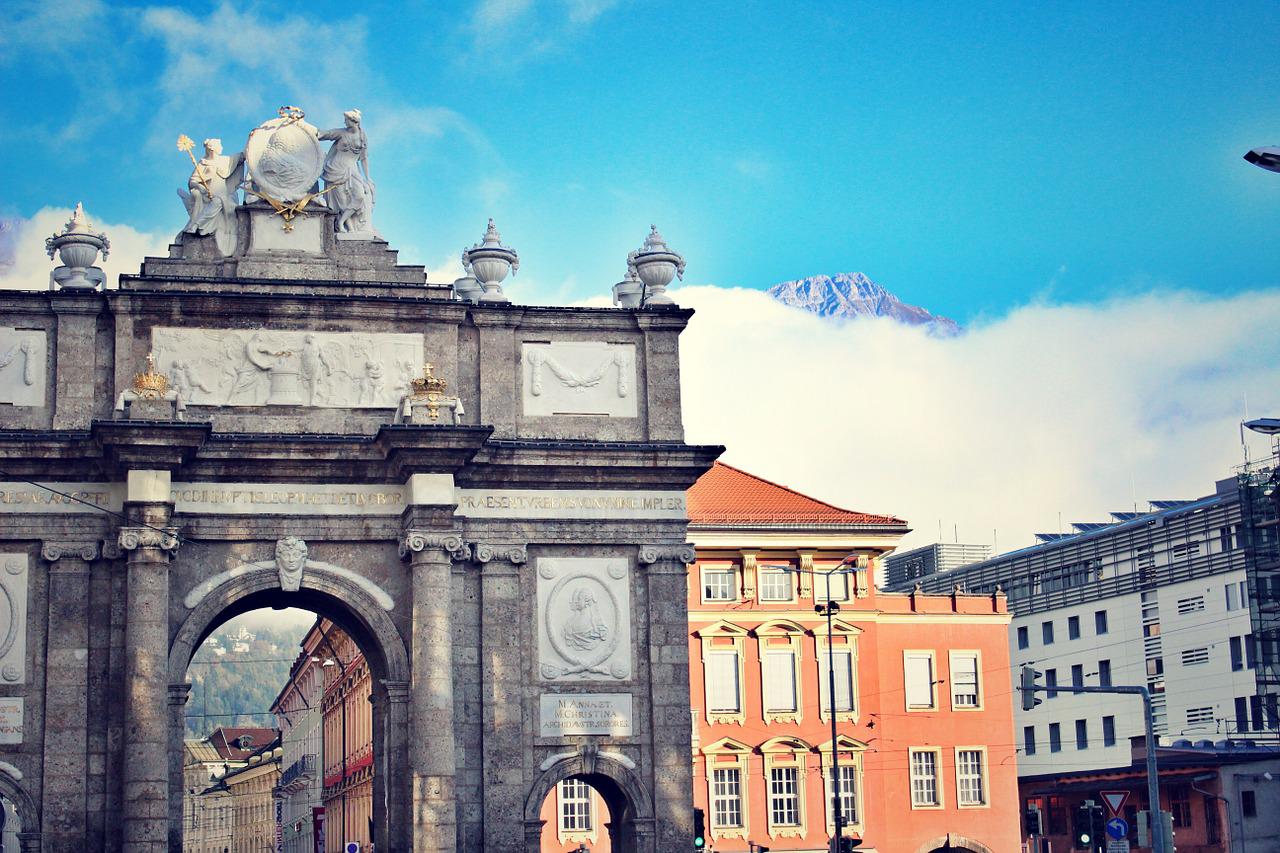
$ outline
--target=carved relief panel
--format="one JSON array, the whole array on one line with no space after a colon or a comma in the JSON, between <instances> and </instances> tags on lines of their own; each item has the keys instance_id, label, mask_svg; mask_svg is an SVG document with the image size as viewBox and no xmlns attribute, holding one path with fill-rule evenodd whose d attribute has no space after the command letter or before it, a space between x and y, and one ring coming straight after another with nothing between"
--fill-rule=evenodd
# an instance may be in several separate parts
<instances>
[{"instance_id":1,"label":"carved relief panel","mask_svg":"<svg viewBox=\"0 0 1280 853\"><path fill-rule=\"evenodd\" d=\"M46 332L37 330L19 330L12 327L0 327L0 403L7 403L19 406L43 406L45 402L46 362Z\"/></svg>"},{"instance_id":2,"label":"carved relief panel","mask_svg":"<svg viewBox=\"0 0 1280 853\"><path fill-rule=\"evenodd\" d=\"M27 626L28 557L26 553L0 553L0 684L25 683L25 649Z\"/></svg>"},{"instance_id":3,"label":"carved relief panel","mask_svg":"<svg viewBox=\"0 0 1280 853\"><path fill-rule=\"evenodd\" d=\"M522 348L523 392L523 413L527 416L572 415L597 415L613 417L637 417L635 345L601 342L570 342L524 343Z\"/></svg>"},{"instance_id":4,"label":"carved relief panel","mask_svg":"<svg viewBox=\"0 0 1280 853\"><path fill-rule=\"evenodd\" d=\"M293 405L338 408L368 407L393 408L409 390L411 378L420 375L423 358L422 337L415 334L314 332L302 330L236 330L169 328L152 328L152 347L158 370L169 375L170 383L189 404L217 406Z\"/></svg>"},{"instance_id":5,"label":"carved relief panel","mask_svg":"<svg viewBox=\"0 0 1280 853\"><path fill-rule=\"evenodd\" d=\"M547 681L624 681L631 677L630 564L626 558L538 558L537 563L537 626L540 676Z\"/></svg>"}]
</instances>

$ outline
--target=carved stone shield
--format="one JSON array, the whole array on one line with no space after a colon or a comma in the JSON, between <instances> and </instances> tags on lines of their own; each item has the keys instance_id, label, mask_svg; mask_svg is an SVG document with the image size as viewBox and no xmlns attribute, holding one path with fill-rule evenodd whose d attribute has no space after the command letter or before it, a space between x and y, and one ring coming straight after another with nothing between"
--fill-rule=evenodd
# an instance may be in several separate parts
<instances>
[{"instance_id":1,"label":"carved stone shield","mask_svg":"<svg viewBox=\"0 0 1280 853\"><path fill-rule=\"evenodd\" d=\"M245 149L245 161L247 170L254 187L278 201L296 202L314 188L323 168L323 154L315 127L304 121L300 115L293 114L266 121L250 133Z\"/></svg>"}]
</instances>

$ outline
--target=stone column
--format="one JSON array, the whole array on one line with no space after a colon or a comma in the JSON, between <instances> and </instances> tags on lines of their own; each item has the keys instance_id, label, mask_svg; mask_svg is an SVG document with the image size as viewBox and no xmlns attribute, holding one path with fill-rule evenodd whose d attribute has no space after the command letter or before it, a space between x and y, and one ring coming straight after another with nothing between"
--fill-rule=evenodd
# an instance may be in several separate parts
<instances>
[{"instance_id":1,"label":"stone column","mask_svg":"<svg viewBox=\"0 0 1280 853\"><path fill-rule=\"evenodd\" d=\"M169 771L168 643L169 559L178 547L177 529L164 527L172 508L167 504L130 505L130 519L144 522L146 526L127 526L120 529L119 545L127 554L125 649L125 714L123 832L125 849L133 853L162 853L168 849Z\"/></svg>"},{"instance_id":2,"label":"stone column","mask_svg":"<svg viewBox=\"0 0 1280 853\"><path fill-rule=\"evenodd\" d=\"M384 820L378 827L377 849L382 850L384 844L391 853L408 853L413 850L413 828L409 819L411 791L410 774L407 758L413 733L410 727L410 703L411 693L409 681L383 681L386 693L384 698L375 693L370 696L373 706L373 727L375 751L375 765L381 775L381 787L386 805ZM380 785L379 776L375 776L375 796Z\"/></svg>"},{"instance_id":3,"label":"stone column","mask_svg":"<svg viewBox=\"0 0 1280 853\"><path fill-rule=\"evenodd\" d=\"M185 727L185 711L192 687L189 682L168 684L169 740L166 750L170 790L183 791L183 775ZM183 853L183 797L169 797L168 808L168 846L170 853Z\"/></svg>"},{"instance_id":4,"label":"stone column","mask_svg":"<svg viewBox=\"0 0 1280 853\"><path fill-rule=\"evenodd\" d=\"M46 646L45 748L42 819L44 851L84 851L87 834L88 714L89 583L91 562L99 556L98 540L74 542L44 541L41 556L49 563L48 616L48 638Z\"/></svg>"},{"instance_id":5,"label":"stone column","mask_svg":"<svg viewBox=\"0 0 1280 853\"><path fill-rule=\"evenodd\" d=\"M452 641L452 559L466 560L467 548L460 533L406 529L400 543L401 557L411 562L412 588L412 657L410 770L412 777L412 822L415 853L440 853L456 849L457 826Z\"/></svg>"},{"instance_id":6,"label":"stone column","mask_svg":"<svg viewBox=\"0 0 1280 853\"><path fill-rule=\"evenodd\" d=\"M523 678L529 667L523 653L525 637L520 614L521 591L519 566L527 560L526 547L474 544L474 559L481 564L481 666L484 851L518 851L525 845L523 815L526 781L524 774L524 711Z\"/></svg>"},{"instance_id":7,"label":"stone column","mask_svg":"<svg viewBox=\"0 0 1280 853\"><path fill-rule=\"evenodd\" d=\"M673 850L686 846L693 832L691 745L692 730L689 681L689 632L686 607L688 565L695 561L694 545L642 545L639 550L639 563L646 567L648 609L649 671L652 717L653 771L652 786L656 822L651 828L635 823L637 846L640 851Z\"/></svg>"}]
</instances>

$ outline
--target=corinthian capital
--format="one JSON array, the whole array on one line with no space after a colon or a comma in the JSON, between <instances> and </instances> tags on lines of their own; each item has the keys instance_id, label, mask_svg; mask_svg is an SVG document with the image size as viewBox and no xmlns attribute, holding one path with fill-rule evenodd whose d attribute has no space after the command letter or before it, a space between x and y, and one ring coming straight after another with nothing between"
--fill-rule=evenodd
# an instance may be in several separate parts
<instances>
[{"instance_id":1,"label":"corinthian capital","mask_svg":"<svg viewBox=\"0 0 1280 853\"><path fill-rule=\"evenodd\" d=\"M157 548L170 552L176 552L179 544L176 527L159 528L147 527L122 527L119 532L119 548L124 551L130 551L140 548Z\"/></svg>"},{"instance_id":2,"label":"corinthian capital","mask_svg":"<svg viewBox=\"0 0 1280 853\"><path fill-rule=\"evenodd\" d=\"M82 540L63 541L55 540L44 540L42 544L41 556L45 560L52 563L57 561L66 556L76 557L85 561L95 560L99 555L99 544L97 540L86 541Z\"/></svg>"},{"instance_id":3,"label":"corinthian capital","mask_svg":"<svg viewBox=\"0 0 1280 853\"><path fill-rule=\"evenodd\" d=\"M694 545L689 543L674 545L664 545L646 544L640 546L638 554L639 563L646 565L652 565L661 561L675 561L686 565L694 562L696 558Z\"/></svg>"},{"instance_id":4,"label":"corinthian capital","mask_svg":"<svg viewBox=\"0 0 1280 853\"><path fill-rule=\"evenodd\" d=\"M410 529L403 532L399 545L399 552L402 559L409 557L412 553L432 549L444 550L454 561L464 561L470 558L470 550L460 532L443 532Z\"/></svg>"}]
</instances>

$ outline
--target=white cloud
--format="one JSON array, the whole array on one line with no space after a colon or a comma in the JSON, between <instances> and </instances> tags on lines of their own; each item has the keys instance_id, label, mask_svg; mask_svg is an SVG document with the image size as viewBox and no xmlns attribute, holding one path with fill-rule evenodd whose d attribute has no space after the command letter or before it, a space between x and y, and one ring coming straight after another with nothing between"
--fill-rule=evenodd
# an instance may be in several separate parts
<instances>
[{"instance_id":1,"label":"white cloud","mask_svg":"<svg viewBox=\"0 0 1280 853\"><path fill-rule=\"evenodd\" d=\"M50 271L61 261L49 259L45 249L44 238L63 230L72 212L69 208L53 208L45 207L29 219L12 220L14 226L9 233L10 239L4 247L12 252L11 265L0 260L0 289L48 290ZM108 257L104 262L99 255L99 265L107 275L107 287L115 287L120 273L137 274L144 256L167 256L167 248L173 235L162 235L138 231L130 226L100 222L87 210L93 230L106 233L110 243Z\"/></svg>"},{"instance_id":2,"label":"white cloud","mask_svg":"<svg viewBox=\"0 0 1280 853\"><path fill-rule=\"evenodd\" d=\"M726 461L845 507L904 516L915 530L910 545L935 541L941 520L945 538L989 543L996 528L1001 550L1029 543L1033 534L1077 521L1106 520L1108 511L1129 509L1135 500L1201 497L1241 459L1237 426L1246 394L1253 414L1280 414L1280 343L1273 331L1280 319L1280 290L1217 299L1170 292L1144 294L1090 306L1031 305L952 339L937 339L887 320L837 325L779 304L757 291L700 286L671 292L681 305L698 309L681 341L684 414L688 441L727 444Z\"/></svg>"},{"instance_id":3,"label":"white cloud","mask_svg":"<svg viewBox=\"0 0 1280 853\"><path fill-rule=\"evenodd\" d=\"M619 0L504 0L479 0L464 28L473 42L469 59L492 66L496 63L516 65L538 56L559 51L589 28L603 15L620 4Z\"/></svg>"},{"instance_id":4,"label":"white cloud","mask_svg":"<svg viewBox=\"0 0 1280 853\"><path fill-rule=\"evenodd\" d=\"M224 1L203 17L172 6L151 6L140 12L140 32L161 42L165 60L157 82L162 97L155 121L156 133L177 135L181 121L192 125L186 132L197 139L211 131L194 126L201 121L262 112L265 103L275 108L283 98L305 107L310 121L322 128L340 125L342 111L359 105L350 101L370 91L367 55L367 26L363 17L317 19L294 14L266 17Z\"/></svg>"}]
</instances>

